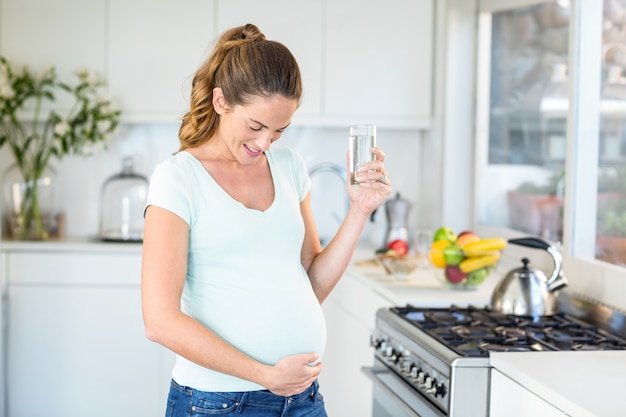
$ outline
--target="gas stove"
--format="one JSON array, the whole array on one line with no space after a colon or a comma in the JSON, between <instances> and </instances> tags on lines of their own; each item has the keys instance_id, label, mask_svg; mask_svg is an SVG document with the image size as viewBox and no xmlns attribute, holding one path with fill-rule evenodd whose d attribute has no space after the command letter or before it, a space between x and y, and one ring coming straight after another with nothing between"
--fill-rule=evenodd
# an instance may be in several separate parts
<instances>
[{"instance_id":1,"label":"gas stove","mask_svg":"<svg viewBox=\"0 0 626 417\"><path fill-rule=\"evenodd\" d=\"M374 416L434 416L489 416L490 352L530 352L612 350L626 350L626 339L624 335L625 315L600 304L589 302L577 296L568 295L559 298L563 307L557 315L533 318L502 314L487 307L474 307L424 308L411 305L379 309L376 314L376 328L371 338L371 344L374 348L374 366L363 370L374 382Z\"/></svg>"},{"instance_id":2,"label":"gas stove","mask_svg":"<svg viewBox=\"0 0 626 417\"><path fill-rule=\"evenodd\" d=\"M472 357L480 357L489 356L489 352L530 351L608 350L626 350L626 341L608 333L596 326L587 323L561 312L553 316L545 317L522 317L503 314L488 308L477 308L473 307L463 308L452 306L447 309L427 309L408 306L391 308L392 312L436 339L461 356Z\"/></svg>"}]
</instances>

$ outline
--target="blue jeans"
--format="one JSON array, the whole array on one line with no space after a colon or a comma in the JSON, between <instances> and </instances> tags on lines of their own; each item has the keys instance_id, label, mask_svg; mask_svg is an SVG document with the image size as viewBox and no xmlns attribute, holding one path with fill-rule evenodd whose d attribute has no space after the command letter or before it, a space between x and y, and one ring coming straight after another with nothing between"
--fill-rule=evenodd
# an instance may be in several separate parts
<instances>
[{"instance_id":1,"label":"blue jeans","mask_svg":"<svg viewBox=\"0 0 626 417\"><path fill-rule=\"evenodd\" d=\"M317 380L308 389L297 395L286 397L275 395L267 390L244 392L204 392L179 385L172 379L167 406L166 417L197 417L213 415L227 416L226 415L253 417L327 417L322 396L318 391L319 387Z\"/></svg>"}]
</instances>

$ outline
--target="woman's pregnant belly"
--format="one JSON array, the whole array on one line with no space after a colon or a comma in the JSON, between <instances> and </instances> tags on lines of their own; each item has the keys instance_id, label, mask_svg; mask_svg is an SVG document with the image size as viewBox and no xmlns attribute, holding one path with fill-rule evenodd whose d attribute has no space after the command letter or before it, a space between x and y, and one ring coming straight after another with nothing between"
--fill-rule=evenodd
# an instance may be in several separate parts
<instances>
[{"instance_id":1,"label":"woman's pregnant belly","mask_svg":"<svg viewBox=\"0 0 626 417\"><path fill-rule=\"evenodd\" d=\"M254 359L266 364L274 364L283 357L293 354L314 352L322 356L326 342L326 326L323 312L306 276L297 276L283 281L280 285L271 285L243 287L234 289L229 285L213 285L199 292L205 296L195 298L192 302L183 297L183 310L203 323L231 344Z\"/></svg>"}]
</instances>

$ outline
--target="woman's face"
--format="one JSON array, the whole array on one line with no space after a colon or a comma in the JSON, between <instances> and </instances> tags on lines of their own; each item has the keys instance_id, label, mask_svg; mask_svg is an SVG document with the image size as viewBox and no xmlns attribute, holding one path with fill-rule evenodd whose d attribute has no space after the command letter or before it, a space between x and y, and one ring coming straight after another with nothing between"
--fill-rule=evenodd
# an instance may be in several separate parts
<instances>
[{"instance_id":1,"label":"woman's face","mask_svg":"<svg viewBox=\"0 0 626 417\"><path fill-rule=\"evenodd\" d=\"M217 99L218 105L216 109L220 115L220 123L218 133L218 137L228 149L234 159L243 164L249 164L257 162L259 157L267 150L274 141L278 140L290 123L298 104L297 100L278 96L268 98L264 97L257 97L247 104L243 105L228 106L223 100L223 96ZM214 106L215 104L215 94L214 92Z\"/></svg>"}]
</instances>

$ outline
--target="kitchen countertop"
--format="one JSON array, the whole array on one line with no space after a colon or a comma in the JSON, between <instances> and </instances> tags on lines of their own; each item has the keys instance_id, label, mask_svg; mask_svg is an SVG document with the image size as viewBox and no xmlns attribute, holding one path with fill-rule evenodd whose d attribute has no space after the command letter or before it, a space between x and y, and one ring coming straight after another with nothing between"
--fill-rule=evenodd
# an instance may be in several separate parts
<instances>
[{"instance_id":1,"label":"kitchen countertop","mask_svg":"<svg viewBox=\"0 0 626 417\"><path fill-rule=\"evenodd\" d=\"M359 261L375 260L375 248L363 245L357 248L346 273L355 280L368 287L389 301L389 305L402 306L409 304L421 307L444 308L453 304L462 307L469 305L482 307L488 304L494 287L498 281L500 276L498 271L492 274L475 290L462 290L446 284L435 275L442 272L432 267L419 269L404 280L399 280L385 272L382 266L375 264L371 266L358 266ZM30 241L4 240L0 241L0 249L14 252L27 251L50 252L71 252L126 253L141 256L142 244L135 242L104 242L95 238L67 238L60 240L38 241Z\"/></svg>"},{"instance_id":2,"label":"kitchen countertop","mask_svg":"<svg viewBox=\"0 0 626 417\"><path fill-rule=\"evenodd\" d=\"M490 362L495 368L538 396L570 416L583 417L622 417L626 415L626 403L622 397L626 386L626 351L570 351L566 352L517 352L512 354L493 352L490 356Z\"/></svg>"},{"instance_id":3,"label":"kitchen countertop","mask_svg":"<svg viewBox=\"0 0 626 417\"><path fill-rule=\"evenodd\" d=\"M489 304L492 291L502 275L498 267L477 289L466 290L459 289L445 283L437 276L443 271L432 267L418 269L402 281L386 273L382 266L376 265L359 266L360 261L375 259L375 250L367 247L360 247L356 250L347 272L351 277L368 286L385 298L393 305L400 306L411 304L419 307L446 308L453 304L462 307L473 305L477 307L483 307Z\"/></svg>"},{"instance_id":4,"label":"kitchen countertop","mask_svg":"<svg viewBox=\"0 0 626 417\"><path fill-rule=\"evenodd\" d=\"M141 254L142 246L142 242L106 242L96 238L66 238L59 240L53 239L42 241L4 240L0 241L0 250L16 252L21 251L60 252L83 252L118 253Z\"/></svg>"}]
</instances>

